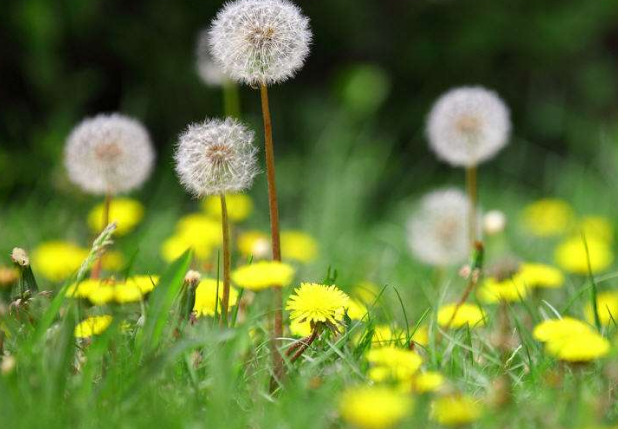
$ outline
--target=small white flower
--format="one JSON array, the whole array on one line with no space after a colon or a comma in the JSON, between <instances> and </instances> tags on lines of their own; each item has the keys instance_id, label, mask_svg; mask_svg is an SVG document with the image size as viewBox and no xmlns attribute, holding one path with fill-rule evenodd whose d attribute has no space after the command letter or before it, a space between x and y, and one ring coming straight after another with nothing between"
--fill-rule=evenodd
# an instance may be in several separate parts
<instances>
[{"instance_id":1,"label":"small white flower","mask_svg":"<svg viewBox=\"0 0 618 429\"><path fill-rule=\"evenodd\" d=\"M155 156L153 147L147 131L139 122L131 118L118 114L105 115L101 114L91 118L85 119L74 129L68 138L65 150L65 166L71 180L85 191L94 194L116 194L129 191L142 185L151 173Z\"/></svg>"},{"instance_id":2,"label":"small white flower","mask_svg":"<svg viewBox=\"0 0 618 429\"><path fill-rule=\"evenodd\" d=\"M511 126L508 108L497 94L482 87L460 87L452 90L440 97L434 105L428 117L427 130L430 146L439 158L454 166L463 166L468 167L475 166L495 156L508 142Z\"/></svg>"},{"instance_id":3,"label":"small white flower","mask_svg":"<svg viewBox=\"0 0 618 429\"><path fill-rule=\"evenodd\" d=\"M470 207L469 200L466 195L457 189L449 188L443 190L435 191L423 197L417 210L410 218L407 223L408 243L413 254L420 260L430 265L443 266L458 264L465 260L469 253L468 218Z\"/></svg>"},{"instance_id":4,"label":"small white flower","mask_svg":"<svg viewBox=\"0 0 618 429\"><path fill-rule=\"evenodd\" d=\"M224 73L234 80L254 86L262 84L268 85L284 81L291 77L302 67L309 52L309 46L312 38L308 18L304 17L298 7L286 0L238 0L226 4L214 20L210 32L210 40L213 56L220 65Z\"/></svg>"},{"instance_id":5,"label":"small white flower","mask_svg":"<svg viewBox=\"0 0 618 429\"><path fill-rule=\"evenodd\" d=\"M498 210L491 210L486 213L483 218L483 229L487 235L495 235L504 231L506 224L506 216L502 211Z\"/></svg>"},{"instance_id":6,"label":"small white flower","mask_svg":"<svg viewBox=\"0 0 618 429\"><path fill-rule=\"evenodd\" d=\"M196 55L197 61L196 63L198 75L205 84L211 86L220 86L224 84L227 79L221 68L214 60L210 51L209 30L204 30L199 33L197 42Z\"/></svg>"},{"instance_id":7,"label":"small white flower","mask_svg":"<svg viewBox=\"0 0 618 429\"><path fill-rule=\"evenodd\" d=\"M242 191L250 187L258 171L256 157L257 149L253 144L254 133L232 117L224 120L213 119L197 124L190 125L180 137L174 157L176 165L176 171L182 184L193 194L197 197L222 194Z\"/></svg>"}]
</instances>

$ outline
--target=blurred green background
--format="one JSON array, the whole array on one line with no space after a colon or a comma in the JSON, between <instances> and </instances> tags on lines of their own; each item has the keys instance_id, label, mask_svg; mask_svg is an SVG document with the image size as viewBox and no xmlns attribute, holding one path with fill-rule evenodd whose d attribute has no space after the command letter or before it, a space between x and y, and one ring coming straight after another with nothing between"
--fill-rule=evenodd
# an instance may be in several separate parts
<instances>
[{"instance_id":1,"label":"blurred green background","mask_svg":"<svg viewBox=\"0 0 618 429\"><path fill-rule=\"evenodd\" d=\"M618 3L614 0L576 1L404 0L297 2L310 19L315 41L308 62L295 79L270 89L283 225L307 230L319 239L324 262L315 266L323 273L327 264L338 267L350 277L397 278L391 269L410 260L401 254L404 247L403 220L417 195L437 186L463 184L463 172L438 162L429 150L424 135L424 119L434 100L450 87L479 83L499 92L512 110L514 132L509 147L481 169L481 201L486 208L515 209L532 198L553 194L571 200L578 210L608 215L615 208L618 177L618 117L616 108L618 67ZM158 246L180 214L197 207L175 181L171 155L176 137L188 123L223 114L221 89L204 86L194 69L197 32L208 26L222 1L21 0L4 3L0 37L2 44L0 98L0 252L19 245L32 247L42 239L84 237L87 233L83 218L96 199L83 194L66 180L61 156L66 136L79 120L100 112L118 111L140 118L150 130L158 151L158 167L154 176L136 197L146 203L150 213L135 242L144 268L158 268ZM254 127L261 147L261 122L258 92L246 87L241 89L243 118ZM251 191L259 209L252 223L267 227L265 182L262 176Z\"/></svg>"}]
</instances>

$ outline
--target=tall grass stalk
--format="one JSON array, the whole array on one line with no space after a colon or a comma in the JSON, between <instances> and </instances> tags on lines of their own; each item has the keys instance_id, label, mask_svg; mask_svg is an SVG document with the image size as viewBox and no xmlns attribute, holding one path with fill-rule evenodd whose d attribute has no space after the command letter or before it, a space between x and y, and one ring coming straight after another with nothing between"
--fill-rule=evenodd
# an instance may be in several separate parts
<instances>
[{"instance_id":1,"label":"tall grass stalk","mask_svg":"<svg viewBox=\"0 0 618 429\"><path fill-rule=\"evenodd\" d=\"M230 286L231 255L230 250L230 238L228 214L225 194L220 194L221 210L221 217L223 242L223 289L221 303L221 326L227 326Z\"/></svg>"},{"instance_id":2,"label":"tall grass stalk","mask_svg":"<svg viewBox=\"0 0 618 429\"><path fill-rule=\"evenodd\" d=\"M110 193L107 193L105 196L103 210L102 223L103 227L102 231L108 226L110 218L110 213L111 201L112 197ZM103 253L100 253L91 273L91 278L95 279L99 279L101 275L102 267L102 263Z\"/></svg>"}]
</instances>

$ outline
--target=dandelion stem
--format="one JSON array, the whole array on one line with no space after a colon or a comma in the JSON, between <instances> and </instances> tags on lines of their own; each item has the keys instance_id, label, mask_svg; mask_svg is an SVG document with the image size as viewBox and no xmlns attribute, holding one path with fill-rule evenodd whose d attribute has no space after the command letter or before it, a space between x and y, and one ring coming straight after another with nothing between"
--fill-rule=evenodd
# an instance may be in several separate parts
<instances>
[{"instance_id":1,"label":"dandelion stem","mask_svg":"<svg viewBox=\"0 0 618 429\"><path fill-rule=\"evenodd\" d=\"M229 225L227 207L225 194L220 194L221 208L221 213L223 244L223 290L221 302L221 325L226 327L227 323L228 309L229 303L230 281L230 272L231 262L229 236Z\"/></svg>"},{"instance_id":2,"label":"dandelion stem","mask_svg":"<svg viewBox=\"0 0 618 429\"><path fill-rule=\"evenodd\" d=\"M102 220L103 220L102 227L102 231L106 228L109 223L110 215L111 198L111 194L107 193L105 196L103 211L103 215ZM102 259L103 255L100 254L94 266L91 274L91 278L95 279L99 279L101 274L102 266Z\"/></svg>"},{"instance_id":3,"label":"dandelion stem","mask_svg":"<svg viewBox=\"0 0 618 429\"><path fill-rule=\"evenodd\" d=\"M240 103L238 85L234 82L230 80L226 80L226 81L223 85L223 92L224 112L226 117L232 117L240 120Z\"/></svg>"},{"instance_id":4,"label":"dandelion stem","mask_svg":"<svg viewBox=\"0 0 618 429\"><path fill-rule=\"evenodd\" d=\"M261 103L263 116L265 140L265 147L266 169L268 188L271 233L272 259L276 261L281 261L279 220L275 174L274 151L272 133L272 125L270 112L267 86L261 83L260 87ZM282 310L283 304L281 287L273 287L273 299L274 321L271 344L271 350L273 358L274 375L278 380L283 374L283 361L279 351L279 338L283 336L282 321Z\"/></svg>"},{"instance_id":5,"label":"dandelion stem","mask_svg":"<svg viewBox=\"0 0 618 429\"><path fill-rule=\"evenodd\" d=\"M289 356L295 349L296 351L290 360L291 363L295 362L317 338L319 333L319 329L317 324L310 336L304 338L298 341L298 346L292 346L288 354Z\"/></svg>"},{"instance_id":6,"label":"dandelion stem","mask_svg":"<svg viewBox=\"0 0 618 429\"><path fill-rule=\"evenodd\" d=\"M474 254L470 268L469 278L467 286L456 305L450 319L443 329L448 330L455 319L461 307L467 300L469 296L475 288L479 281L482 274L484 254L484 248L482 242L474 242Z\"/></svg>"},{"instance_id":7,"label":"dandelion stem","mask_svg":"<svg viewBox=\"0 0 618 429\"><path fill-rule=\"evenodd\" d=\"M477 238L477 212L477 203L478 199L477 186L477 166L471 166L466 168L466 186L468 197L470 202L469 217L469 237L472 248L474 244Z\"/></svg>"}]
</instances>

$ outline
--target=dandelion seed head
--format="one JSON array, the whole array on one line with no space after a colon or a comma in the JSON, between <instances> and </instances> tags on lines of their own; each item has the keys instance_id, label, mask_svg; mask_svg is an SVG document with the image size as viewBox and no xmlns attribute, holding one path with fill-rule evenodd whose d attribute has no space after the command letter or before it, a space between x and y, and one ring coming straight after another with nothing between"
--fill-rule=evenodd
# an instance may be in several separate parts
<instances>
[{"instance_id":1,"label":"dandelion seed head","mask_svg":"<svg viewBox=\"0 0 618 429\"><path fill-rule=\"evenodd\" d=\"M116 194L130 191L142 185L151 173L155 157L154 150L148 133L142 124L135 120L126 116L114 113L115 114L102 114L86 119L76 126L69 136L65 149L65 165L70 179L88 193L97 194Z\"/></svg>"},{"instance_id":2,"label":"dandelion seed head","mask_svg":"<svg viewBox=\"0 0 618 429\"><path fill-rule=\"evenodd\" d=\"M468 213L470 209L469 199L459 190L452 188L435 191L423 197L417 210L410 218L407 223L408 243L413 254L420 260L430 265L443 266L458 264L465 260L469 253L468 222Z\"/></svg>"},{"instance_id":3,"label":"dandelion seed head","mask_svg":"<svg viewBox=\"0 0 618 429\"><path fill-rule=\"evenodd\" d=\"M214 59L211 53L209 36L209 32L207 29L202 31L198 34L196 53L196 68L199 76L204 83L209 86L220 86L224 84L227 79L221 68Z\"/></svg>"},{"instance_id":4,"label":"dandelion seed head","mask_svg":"<svg viewBox=\"0 0 618 429\"><path fill-rule=\"evenodd\" d=\"M294 4L286 0L239 0L226 4L214 20L209 33L212 55L221 67L222 71L232 79L239 82L254 86L261 84L269 85L285 81L294 75L303 65L308 54L312 36L309 26L309 21Z\"/></svg>"},{"instance_id":5,"label":"dandelion seed head","mask_svg":"<svg viewBox=\"0 0 618 429\"><path fill-rule=\"evenodd\" d=\"M507 219L505 213L499 210L492 210L487 212L483 218L483 226L484 232L488 235L496 235L504 231L506 224Z\"/></svg>"},{"instance_id":6,"label":"dandelion seed head","mask_svg":"<svg viewBox=\"0 0 618 429\"><path fill-rule=\"evenodd\" d=\"M177 173L182 184L193 194L197 197L239 192L249 188L258 172L256 155L258 150L253 144L254 133L235 119L228 118L224 120L214 119L191 125L181 135L174 155Z\"/></svg>"},{"instance_id":7,"label":"dandelion seed head","mask_svg":"<svg viewBox=\"0 0 618 429\"><path fill-rule=\"evenodd\" d=\"M434 105L429 115L427 123L427 133L430 145L432 149L440 159L454 166L462 166L467 167L474 166L492 158L508 143L511 126L508 108L500 97L494 92L481 87L461 87L449 91L440 97Z\"/></svg>"}]
</instances>

